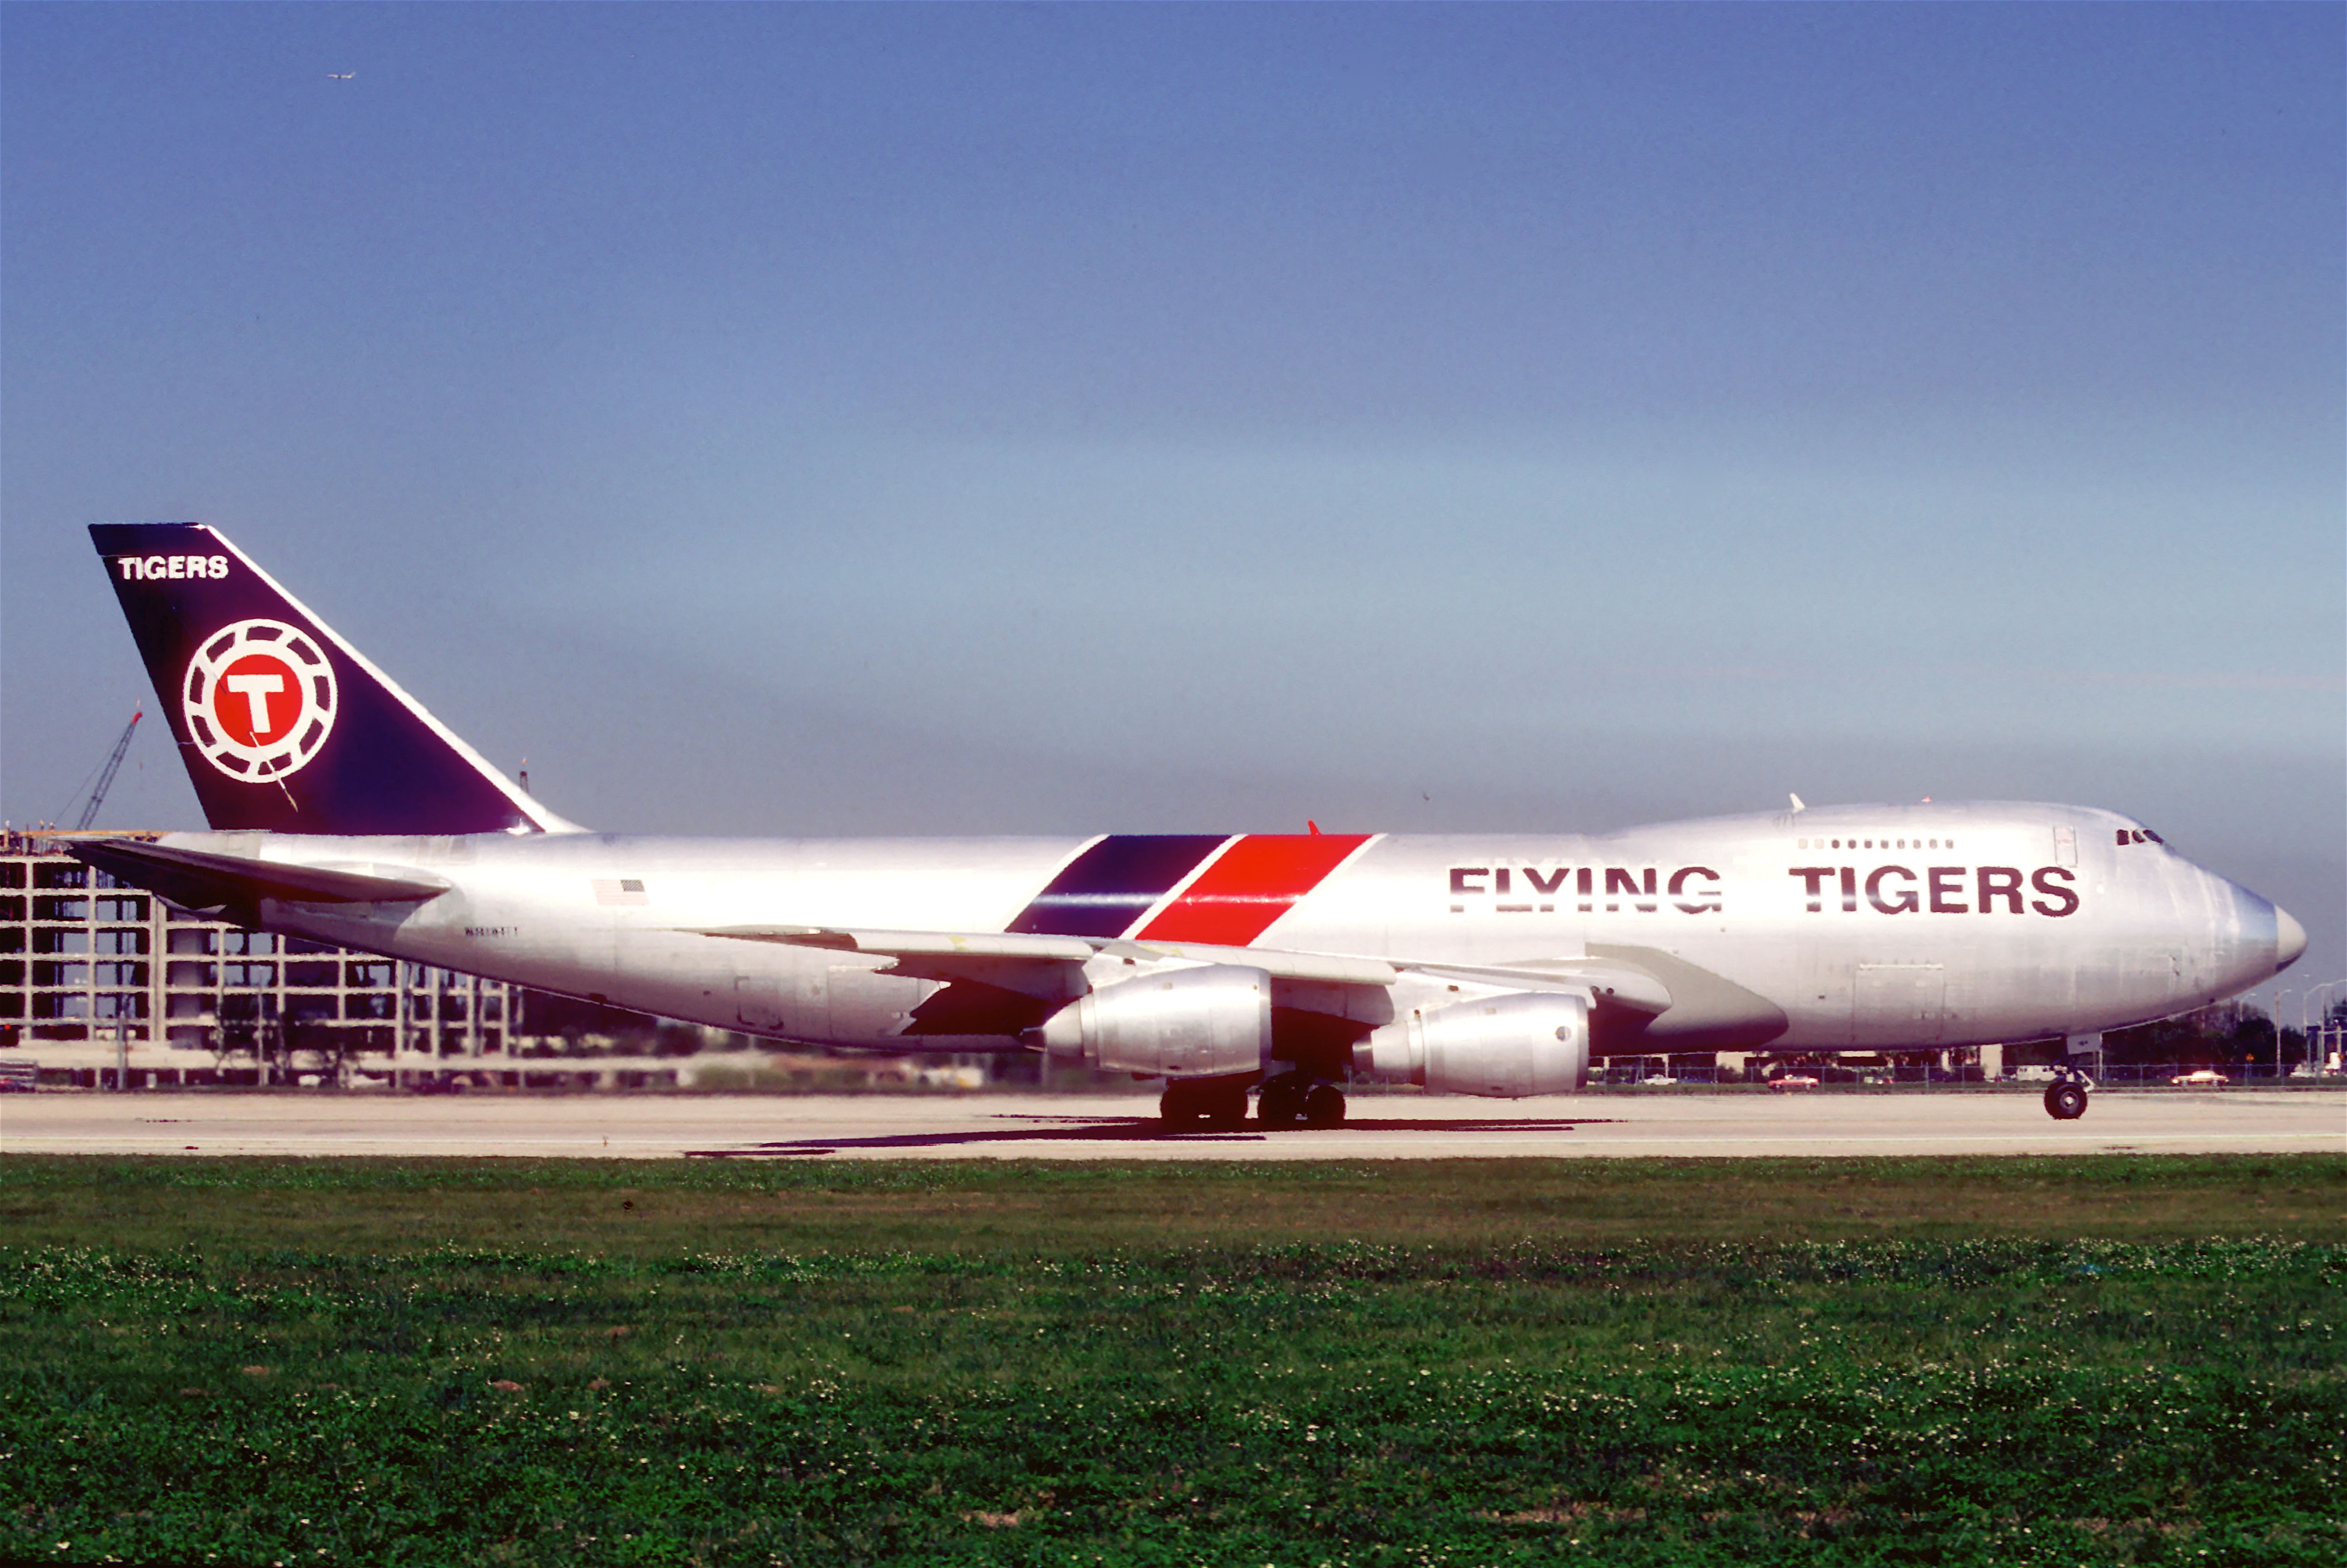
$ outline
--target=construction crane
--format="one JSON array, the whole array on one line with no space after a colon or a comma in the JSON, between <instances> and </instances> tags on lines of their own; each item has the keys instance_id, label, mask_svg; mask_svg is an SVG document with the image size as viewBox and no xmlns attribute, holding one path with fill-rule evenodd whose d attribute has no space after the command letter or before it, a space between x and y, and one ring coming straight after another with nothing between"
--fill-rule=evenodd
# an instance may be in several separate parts
<instances>
[{"instance_id":1,"label":"construction crane","mask_svg":"<svg viewBox=\"0 0 2347 1568\"><path fill-rule=\"evenodd\" d=\"M75 831L86 830L91 826L117 774L133 738L137 725L143 715L143 704L134 714L116 743L75 825Z\"/></svg>"}]
</instances>

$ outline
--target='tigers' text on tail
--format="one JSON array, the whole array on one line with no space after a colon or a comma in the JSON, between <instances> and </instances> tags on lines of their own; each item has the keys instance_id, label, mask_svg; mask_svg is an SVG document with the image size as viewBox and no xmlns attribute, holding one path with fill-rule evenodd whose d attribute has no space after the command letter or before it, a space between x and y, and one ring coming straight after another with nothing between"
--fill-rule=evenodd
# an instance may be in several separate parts
<instances>
[{"instance_id":1,"label":"'tigers' text on tail","mask_svg":"<svg viewBox=\"0 0 2347 1568\"><path fill-rule=\"evenodd\" d=\"M91 530L211 828L320 835L530 833L570 830L448 730L217 531L198 522L96 525Z\"/></svg>"}]
</instances>

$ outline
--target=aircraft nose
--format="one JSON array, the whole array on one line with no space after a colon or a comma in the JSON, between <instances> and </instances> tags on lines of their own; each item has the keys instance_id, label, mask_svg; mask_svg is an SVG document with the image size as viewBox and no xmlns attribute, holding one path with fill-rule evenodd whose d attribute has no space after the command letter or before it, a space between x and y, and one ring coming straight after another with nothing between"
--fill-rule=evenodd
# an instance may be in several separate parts
<instances>
[{"instance_id":1,"label":"aircraft nose","mask_svg":"<svg viewBox=\"0 0 2347 1568\"><path fill-rule=\"evenodd\" d=\"M2287 912L2277 906L2274 909L2276 930L2275 968L2277 972L2288 967L2302 955L2307 946L2307 936L2301 923Z\"/></svg>"}]
</instances>

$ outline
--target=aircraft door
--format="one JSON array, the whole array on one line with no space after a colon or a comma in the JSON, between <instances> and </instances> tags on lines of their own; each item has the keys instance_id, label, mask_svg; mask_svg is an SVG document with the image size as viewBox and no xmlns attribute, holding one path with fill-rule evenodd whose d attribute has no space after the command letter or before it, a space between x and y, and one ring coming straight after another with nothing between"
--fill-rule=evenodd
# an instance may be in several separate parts
<instances>
[{"instance_id":1,"label":"aircraft door","mask_svg":"<svg viewBox=\"0 0 2347 1568\"><path fill-rule=\"evenodd\" d=\"M773 973L738 974L734 979L736 1020L752 1032L765 1033L778 1031L783 1023L782 977Z\"/></svg>"},{"instance_id":2,"label":"aircraft door","mask_svg":"<svg viewBox=\"0 0 2347 1568\"><path fill-rule=\"evenodd\" d=\"M2198 989L2198 954L2178 951L2169 951L2152 954L2147 970L2154 982L2167 987L2171 999L2182 1001Z\"/></svg>"},{"instance_id":3,"label":"aircraft door","mask_svg":"<svg viewBox=\"0 0 2347 1568\"><path fill-rule=\"evenodd\" d=\"M817 1041L830 1037L830 971L827 964L791 955L792 959L734 975L736 1020L747 1030Z\"/></svg>"},{"instance_id":4,"label":"aircraft door","mask_svg":"<svg viewBox=\"0 0 2347 1568\"><path fill-rule=\"evenodd\" d=\"M1852 1017L1851 970L1847 947L1818 938L1812 926L1803 927L1796 942L1797 987L1792 1006L1788 1008L1801 1045L1830 1048L1849 1044Z\"/></svg>"}]
</instances>

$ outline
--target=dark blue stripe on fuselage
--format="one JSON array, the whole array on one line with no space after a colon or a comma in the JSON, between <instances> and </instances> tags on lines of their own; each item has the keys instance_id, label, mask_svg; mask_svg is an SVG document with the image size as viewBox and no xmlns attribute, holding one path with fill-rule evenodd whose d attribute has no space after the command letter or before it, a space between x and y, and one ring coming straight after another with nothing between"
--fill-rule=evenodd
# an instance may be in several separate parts
<instances>
[{"instance_id":1,"label":"dark blue stripe on fuselage","mask_svg":"<svg viewBox=\"0 0 2347 1568\"><path fill-rule=\"evenodd\" d=\"M1225 835L1123 835L1107 836L1079 856L1008 926L1010 933L1110 938L1120 935L1227 840Z\"/></svg>"}]
</instances>

